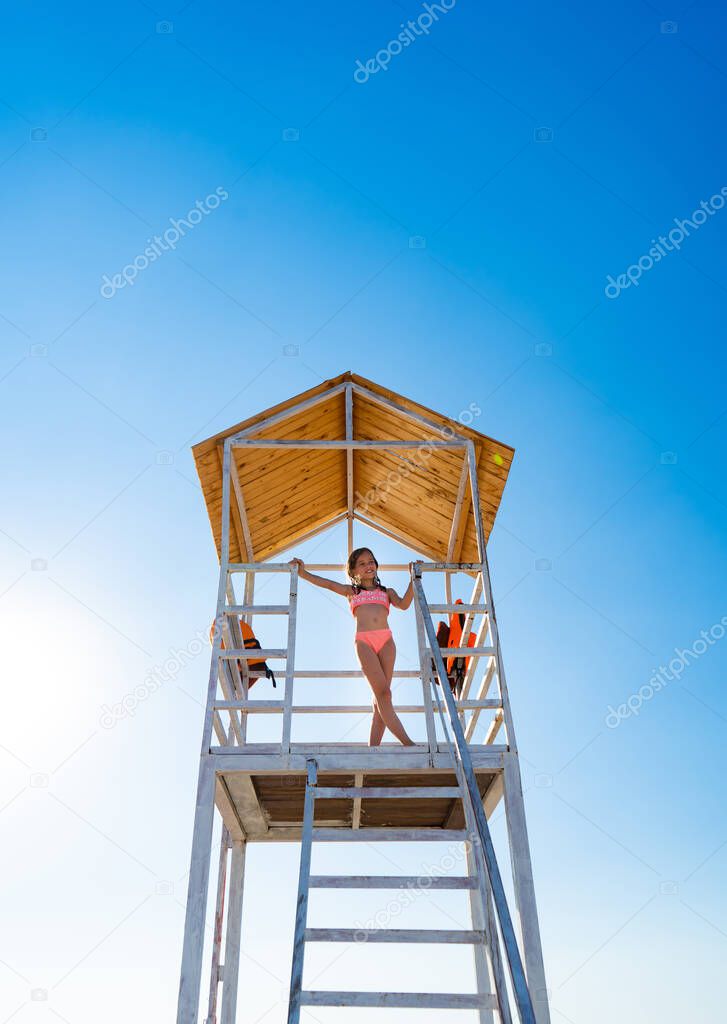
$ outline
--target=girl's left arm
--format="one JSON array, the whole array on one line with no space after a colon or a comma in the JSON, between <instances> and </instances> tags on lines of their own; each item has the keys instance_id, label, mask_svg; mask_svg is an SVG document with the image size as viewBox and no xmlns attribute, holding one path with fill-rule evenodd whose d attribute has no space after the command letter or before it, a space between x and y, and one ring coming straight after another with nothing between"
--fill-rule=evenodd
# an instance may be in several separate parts
<instances>
[{"instance_id":1,"label":"girl's left arm","mask_svg":"<svg viewBox=\"0 0 727 1024\"><path fill-rule=\"evenodd\" d=\"M395 590L391 588L387 588L387 592L389 596L392 605L402 610L405 610L409 608L413 599L413 583L410 581L409 585L403 597L399 597Z\"/></svg>"}]
</instances>

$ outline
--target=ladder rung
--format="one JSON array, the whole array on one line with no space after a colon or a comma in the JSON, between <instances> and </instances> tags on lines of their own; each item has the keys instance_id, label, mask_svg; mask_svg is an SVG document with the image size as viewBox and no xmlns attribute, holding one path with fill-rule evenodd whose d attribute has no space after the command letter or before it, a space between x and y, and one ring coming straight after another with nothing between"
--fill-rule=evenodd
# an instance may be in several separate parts
<instances>
[{"instance_id":1,"label":"ladder rung","mask_svg":"<svg viewBox=\"0 0 727 1024\"><path fill-rule=\"evenodd\" d=\"M284 701L280 700L258 700L216 701L215 710L236 710L251 714L270 714L283 713L285 709ZM371 705L293 705L291 709L293 714L366 714L371 712ZM482 700L465 700L457 702L457 711L474 710L499 710L503 707L500 699L486 699ZM427 710L424 705L397 705L397 714L407 713L420 714ZM265 676L259 670L252 675L256 679ZM432 702L433 711L437 710L437 702Z\"/></svg>"},{"instance_id":2,"label":"ladder rung","mask_svg":"<svg viewBox=\"0 0 727 1024\"><path fill-rule=\"evenodd\" d=\"M484 941L484 932L480 930L416 929L374 929L370 930L363 928L307 928L305 932L305 941L312 942L396 943L479 944Z\"/></svg>"},{"instance_id":3,"label":"ladder rung","mask_svg":"<svg viewBox=\"0 0 727 1024\"><path fill-rule=\"evenodd\" d=\"M477 881L475 877L463 876L432 877L428 876L350 876L321 875L310 877L309 888L374 889L396 889L402 887L412 887L430 890L477 889Z\"/></svg>"},{"instance_id":4,"label":"ladder rung","mask_svg":"<svg viewBox=\"0 0 727 1024\"><path fill-rule=\"evenodd\" d=\"M474 994L446 993L407 993L385 992L328 991L302 990L300 998L300 1005L317 1006L394 1007L398 1008L475 1009L482 1008L497 1009L496 997L492 993Z\"/></svg>"},{"instance_id":5,"label":"ladder rung","mask_svg":"<svg viewBox=\"0 0 727 1024\"><path fill-rule=\"evenodd\" d=\"M484 564L480 563L431 562L429 563L422 561L417 563L417 571L424 572L450 572L454 573L463 572L475 572L479 574L482 570Z\"/></svg>"},{"instance_id":6,"label":"ladder rung","mask_svg":"<svg viewBox=\"0 0 727 1024\"><path fill-rule=\"evenodd\" d=\"M449 604L435 604L429 605L429 612L441 614L454 612L469 613L484 613L488 610L486 604L458 604L453 603Z\"/></svg>"},{"instance_id":7,"label":"ladder rung","mask_svg":"<svg viewBox=\"0 0 727 1024\"><path fill-rule=\"evenodd\" d=\"M494 657L495 653L495 648L491 646L483 647L471 647L439 648L443 658L469 656L475 655L485 657Z\"/></svg>"},{"instance_id":8,"label":"ladder rung","mask_svg":"<svg viewBox=\"0 0 727 1024\"><path fill-rule=\"evenodd\" d=\"M224 614L231 615L246 615L250 614L275 615L288 615L290 611L289 605L231 605L224 608Z\"/></svg>"},{"instance_id":9,"label":"ladder rung","mask_svg":"<svg viewBox=\"0 0 727 1024\"><path fill-rule=\"evenodd\" d=\"M353 787L316 787L315 792L316 799L349 799L360 798L364 799L395 798L461 798L461 790L457 787L444 786L440 787Z\"/></svg>"},{"instance_id":10,"label":"ladder rung","mask_svg":"<svg viewBox=\"0 0 727 1024\"><path fill-rule=\"evenodd\" d=\"M261 661L275 658L284 659L288 658L287 649L251 649L224 649L219 652L220 659L228 660L239 659L244 660L244 659Z\"/></svg>"},{"instance_id":11,"label":"ladder rung","mask_svg":"<svg viewBox=\"0 0 727 1024\"><path fill-rule=\"evenodd\" d=\"M312 840L317 841L348 842L396 841L467 841L470 837L466 829L459 830L438 828L405 829L401 828L375 828L371 827L358 829L325 827L321 827L312 829Z\"/></svg>"},{"instance_id":12,"label":"ladder rung","mask_svg":"<svg viewBox=\"0 0 727 1024\"><path fill-rule=\"evenodd\" d=\"M353 670L347 669L333 670L329 669L321 670L299 670L295 669L294 675L296 679L300 678L317 679L321 680L326 679L363 678L365 674L360 670ZM393 673L393 678L420 678L421 674L420 670L395 670ZM371 705L369 704L367 709L371 711Z\"/></svg>"}]
</instances>

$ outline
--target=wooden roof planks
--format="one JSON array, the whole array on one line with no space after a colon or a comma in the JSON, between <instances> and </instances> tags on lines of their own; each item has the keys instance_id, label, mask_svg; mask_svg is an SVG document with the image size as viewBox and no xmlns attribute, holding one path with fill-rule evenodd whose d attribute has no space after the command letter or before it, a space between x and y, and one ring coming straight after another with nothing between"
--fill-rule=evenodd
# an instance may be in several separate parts
<instances>
[{"instance_id":1,"label":"wooden roof planks","mask_svg":"<svg viewBox=\"0 0 727 1024\"><path fill-rule=\"evenodd\" d=\"M466 453L464 448L430 448L426 442L464 438L474 443L482 520L486 538L492 529L515 449L354 373L349 371L257 414L193 446L192 450L219 557L221 526L222 463L223 441L244 431L249 438L294 441L312 440L339 441L346 440L346 389L352 390L352 438L357 441L415 441L410 448L361 447L353 450L353 498L351 511L396 536L408 547L415 538L419 552L434 560L446 560ZM347 457L346 448L260 448L235 445L232 450L237 479L232 499L233 516L230 537L230 561L269 560L304 536L347 512ZM477 562L476 532L468 483L461 501L461 519L449 558L459 562ZM246 532L253 550L247 551Z\"/></svg>"}]
</instances>

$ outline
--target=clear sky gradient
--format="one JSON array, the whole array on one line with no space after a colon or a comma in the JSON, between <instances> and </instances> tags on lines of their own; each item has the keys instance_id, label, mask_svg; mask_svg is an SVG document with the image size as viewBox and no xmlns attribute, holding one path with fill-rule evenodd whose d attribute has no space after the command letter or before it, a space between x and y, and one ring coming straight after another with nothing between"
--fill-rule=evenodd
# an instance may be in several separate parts
<instances>
[{"instance_id":1,"label":"clear sky gradient","mask_svg":"<svg viewBox=\"0 0 727 1024\"><path fill-rule=\"evenodd\" d=\"M5 711L0 729L0 841L4 895L0 943L0 1020L19 1024L172 1019L176 1000L207 656L205 649L128 717L105 729L102 713L208 628L216 590L216 558L189 445L348 368L453 417L476 402L476 428L515 447L517 453L490 545L495 595L521 755L548 980L556 1024L716 1021L723 1018L722 975L727 944L725 770L727 641L711 635L726 614L725 209L725 11L714 4L491 5L460 0L400 51L388 43L425 9L414 2L157 6L140 0L112 10L94 5L18 5L3 12L0 138L4 274L0 294L0 402L3 430L0 593ZM298 852L288 845L249 851L239 1021L283 1021ZM375 959L376 950L325 948L309 965L319 987L415 988L423 970L436 989L471 986L470 956L450 949ZM301 660L315 665L316 631L323 625L342 665L353 657L347 608L310 587L302 589ZM464 920L464 905L412 906L408 920L447 927ZM343 560L346 534L340 530L291 552L312 560ZM317 923L344 926L372 911L352 900L319 905ZM391 612L403 668L414 665L413 615ZM696 650L681 673L655 690L651 679L677 648ZM412 555L361 531L382 560ZM403 867L422 853L390 852ZM356 61L376 71L356 82ZM340 871L334 849L320 863ZM343 699L365 700L352 683Z\"/></svg>"}]
</instances>

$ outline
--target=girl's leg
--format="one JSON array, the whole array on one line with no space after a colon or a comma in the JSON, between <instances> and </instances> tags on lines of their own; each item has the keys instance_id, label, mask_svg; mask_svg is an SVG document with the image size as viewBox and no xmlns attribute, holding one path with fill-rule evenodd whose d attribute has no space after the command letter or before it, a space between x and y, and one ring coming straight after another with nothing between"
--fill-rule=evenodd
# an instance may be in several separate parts
<instances>
[{"instance_id":1,"label":"girl's leg","mask_svg":"<svg viewBox=\"0 0 727 1024\"><path fill-rule=\"evenodd\" d=\"M358 657L365 676L373 692L375 701L380 717L396 738L405 745L414 745L412 741L406 732L393 707L390 685L391 676L388 678L377 655L368 644L358 641L355 644ZM389 658L395 653L395 647L392 639L385 644L380 653L386 658L386 650L390 647Z\"/></svg>"},{"instance_id":2,"label":"girl's leg","mask_svg":"<svg viewBox=\"0 0 727 1024\"><path fill-rule=\"evenodd\" d=\"M392 679L396 653L395 645L392 638L377 654L386 680L390 689ZM373 711L369 743L370 747L380 745L386 726L379 713L375 698L373 704Z\"/></svg>"},{"instance_id":3,"label":"girl's leg","mask_svg":"<svg viewBox=\"0 0 727 1024\"><path fill-rule=\"evenodd\" d=\"M390 690L396 654L396 650L393 639L384 645L377 655ZM370 745L374 746L380 744L385 730L385 724L379 713L374 699L374 713L372 719L370 738Z\"/></svg>"},{"instance_id":4,"label":"girl's leg","mask_svg":"<svg viewBox=\"0 0 727 1024\"><path fill-rule=\"evenodd\" d=\"M376 746L380 745L386 726L379 712L375 699L372 700L372 717L369 740L369 746Z\"/></svg>"}]
</instances>

